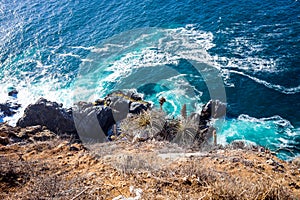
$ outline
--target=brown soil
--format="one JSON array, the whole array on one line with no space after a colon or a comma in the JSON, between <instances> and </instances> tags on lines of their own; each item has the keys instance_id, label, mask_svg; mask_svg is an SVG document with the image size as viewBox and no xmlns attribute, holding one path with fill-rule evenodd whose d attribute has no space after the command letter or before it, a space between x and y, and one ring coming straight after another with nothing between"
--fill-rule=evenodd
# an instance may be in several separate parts
<instances>
[{"instance_id":1,"label":"brown soil","mask_svg":"<svg viewBox=\"0 0 300 200\"><path fill-rule=\"evenodd\" d=\"M167 142L148 141L131 143L124 141L118 141L86 146L79 144L71 144L68 140L64 140L55 136L50 132L40 127L35 133L36 127L30 127L26 129L14 128L2 124L0 128L0 136L7 139L11 135L28 134L22 142L0 145L0 199L125 199L130 197L139 199L300 199L300 166L296 163L286 162L278 159L269 152L260 152L252 150L234 149L218 149L207 152L195 152L181 148L174 144ZM46 135L46 138L37 140L32 137L36 135Z\"/></svg>"}]
</instances>

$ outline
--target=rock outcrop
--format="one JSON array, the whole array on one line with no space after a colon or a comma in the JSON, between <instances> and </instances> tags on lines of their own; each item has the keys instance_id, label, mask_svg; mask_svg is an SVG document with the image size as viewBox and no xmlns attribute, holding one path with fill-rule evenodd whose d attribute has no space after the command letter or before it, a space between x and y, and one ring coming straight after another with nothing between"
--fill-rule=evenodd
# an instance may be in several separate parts
<instances>
[{"instance_id":1,"label":"rock outcrop","mask_svg":"<svg viewBox=\"0 0 300 200\"><path fill-rule=\"evenodd\" d=\"M135 114L139 114L145 111L150 108L150 103L143 101L141 97L134 93L129 93L117 91L108 95L103 99L96 100L94 103L79 102L74 106L73 110L74 122L81 140L86 143L86 142L90 143L101 142L105 141L110 138L111 135L115 134L119 135L117 127L114 128L113 126L122 120L126 118L129 113Z\"/></svg>"},{"instance_id":2,"label":"rock outcrop","mask_svg":"<svg viewBox=\"0 0 300 200\"><path fill-rule=\"evenodd\" d=\"M0 117L7 117L7 116L9 117L14 115L21 106L20 104L13 102L7 101L6 103L2 104L0 104Z\"/></svg>"},{"instance_id":3,"label":"rock outcrop","mask_svg":"<svg viewBox=\"0 0 300 200\"><path fill-rule=\"evenodd\" d=\"M6 123L1 123L0 126L0 144L5 146L6 145L16 143L21 143L25 144L34 142L39 141L46 141L52 139L57 136L56 135L56 134L47 129L45 126L38 125L34 126L29 126L25 128L15 127L10 126Z\"/></svg>"},{"instance_id":4,"label":"rock outcrop","mask_svg":"<svg viewBox=\"0 0 300 200\"><path fill-rule=\"evenodd\" d=\"M219 118L225 116L226 112L226 104L223 103L217 100L211 100L203 106L200 116L200 124L207 124L208 121L212 118Z\"/></svg>"},{"instance_id":5,"label":"rock outcrop","mask_svg":"<svg viewBox=\"0 0 300 200\"><path fill-rule=\"evenodd\" d=\"M18 120L17 125L21 127L33 126L37 125L46 126L50 130L54 132L59 135L65 134L77 136L77 132L74 123L71 109L66 109L62 108L62 104L57 104L59 103L49 101L41 97L35 104L31 104L25 109L23 117Z\"/></svg>"},{"instance_id":6,"label":"rock outcrop","mask_svg":"<svg viewBox=\"0 0 300 200\"><path fill-rule=\"evenodd\" d=\"M80 102L73 107L73 112L74 122L79 136L82 142L88 143L103 142L107 140L106 138L108 134L109 129L116 123L114 118L113 113L111 108L103 105L98 105L96 106L90 103Z\"/></svg>"},{"instance_id":7,"label":"rock outcrop","mask_svg":"<svg viewBox=\"0 0 300 200\"><path fill-rule=\"evenodd\" d=\"M217 100L211 100L203 106L199 117L195 114L191 117L198 120L199 121L197 133L195 137L195 140L200 144L205 143L209 138L214 137L214 142L216 145L216 132L215 128L210 125L209 123L212 118L220 118L225 116L226 114L226 104L223 103Z\"/></svg>"},{"instance_id":8,"label":"rock outcrop","mask_svg":"<svg viewBox=\"0 0 300 200\"><path fill-rule=\"evenodd\" d=\"M7 103L1 103L0 106L0 118L9 117L13 116L21 106L21 104L19 104L13 100L12 99L7 101L5 102ZM15 89L9 92L8 91L8 96L16 98L18 93L19 92Z\"/></svg>"}]
</instances>

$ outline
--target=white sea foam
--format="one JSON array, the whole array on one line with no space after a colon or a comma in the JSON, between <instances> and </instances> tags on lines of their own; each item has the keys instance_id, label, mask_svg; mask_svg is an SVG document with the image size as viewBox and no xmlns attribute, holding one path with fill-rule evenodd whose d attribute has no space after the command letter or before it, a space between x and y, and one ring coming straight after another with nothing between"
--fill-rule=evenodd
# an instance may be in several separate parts
<instances>
[{"instance_id":1,"label":"white sea foam","mask_svg":"<svg viewBox=\"0 0 300 200\"><path fill-rule=\"evenodd\" d=\"M295 94L300 92L300 85L296 87L293 87L289 88L279 85L270 83L264 80L262 80L253 76L248 75L248 74L238 71L233 70L229 70L230 73L233 73L241 75L249 78L258 83L263 85L268 88L273 89L282 93L289 94Z\"/></svg>"},{"instance_id":2,"label":"white sea foam","mask_svg":"<svg viewBox=\"0 0 300 200\"><path fill-rule=\"evenodd\" d=\"M283 93L290 94L294 94L300 92L300 86L291 88L287 88L283 86L270 83L264 80L255 77L254 74L257 72L273 73L279 70L276 60L248 56L245 54L246 58L232 58L220 57L217 55L211 56L207 51L215 46L212 33L197 30L190 24L183 28L169 29L157 29L148 32L146 31L131 41L127 43L122 39L115 38L107 43L103 44L102 47L72 47L89 50L93 53L100 53L112 51L112 47L117 47L118 51L129 52L122 55L120 59L111 60L103 71L110 72L106 77L101 77L103 82L119 83L121 77L124 78L130 76L133 70L143 67L152 67L160 65L166 65L170 64L177 65L179 60L183 59L205 63L217 68L224 79L225 85L231 87L235 86L230 81L230 74L235 73L249 78L260 84ZM232 40L232 46L242 46L249 49L248 55L263 48L260 44L254 44L250 39L239 37ZM142 46L146 46L139 50L133 49L129 50L130 48ZM240 54L244 53L236 49L235 52ZM248 74L240 71L250 72ZM121 41L119 45L117 41ZM124 38L124 35L119 36ZM157 38L156 40L152 38ZM233 70L235 68L238 70Z\"/></svg>"},{"instance_id":3,"label":"white sea foam","mask_svg":"<svg viewBox=\"0 0 300 200\"><path fill-rule=\"evenodd\" d=\"M57 55L60 55L58 56L65 57L69 57L67 56L71 57L80 58L80 55L78 55L71 53L62 53Z\"/></svg>"},{"instance_id":4,"label":"white sea foam","mask_svg":"<svg viewBox=\"0 0 300 200\"><path fill-rule=\"evenodd\" d=\"M73 57L82 60L81 71L85 71L86 64L97 63L93 71L89 66L88 69L92 72L87 75L80 72L74 87L86 92L84 95L88 100L104 95L113 88L107 88L113 85L116 87L121 84L123 79L129 77L137 70L141 68L153 68L158 66L177 65L181 59L202 63L206 63L212 67L218 69L223 78L226 85L233 87L234 85L230 83L230 74L235 73L246 77L271 89L288 94L300 93L300 86L289 88L279 85L273 84L261 79L255 77L252 73L260 71L271 73L278 71L276 60L259 58L249 56L245 58L228 58L215 55L211 55L207 52L216 45L213 42L214 37L212 33L198 30L192 25L187 25L186 27L171 29L159 29L155 28L147 30L138 30L138 34L134 35L134 32L116 36L109 40L101 46L70 46L71 52L59 53L56 52L59 47L52 47L52 53L61 57ZM73 97L69 97L72 92L72 88L68 89L61 89L62 80L71 81L68 75L64 76L51 72L52 66L46 66L38 60L33 58L25 58L14 64L18 66L31 62L36 63L36 67L42 69L35 71L19 71L23 73L21 80L5 80L1 80L1 84L8 87L17 85L20 92L19 99L23 102L27 102L32 103L37 97L41 96L48 97L53 100L63 102L68 106L72 105ZM240 45L248 48L252 52L261 50L261 45L253 45L251 40L244 40L244 38L236 38L231 45ZM176 87L184 84L189 85L189 83L180 79L183 75L174 75L164 78L170 81L171 79L174 84L178 83ZM92 55L85 58L76 54L76 49L80 49L90 51ZM6 91L2 90L0 99L3 103L7 98ZM5 77L14 77L9 70L4 70L3 73L8 75ZM185 94L181 93L181 96L188 98L190 94ZM44 76L38 81L34 79L38 76ZM9 58L4 65L9 66ZM132 40L126 40L130 34ZM190 85L190 87L196 90L195 86ZM82 81L82 75L87 76ZM100 63L96 58L101 58ZM201 96L202 92L196 91Z\"/></svg>"}]
</instances>

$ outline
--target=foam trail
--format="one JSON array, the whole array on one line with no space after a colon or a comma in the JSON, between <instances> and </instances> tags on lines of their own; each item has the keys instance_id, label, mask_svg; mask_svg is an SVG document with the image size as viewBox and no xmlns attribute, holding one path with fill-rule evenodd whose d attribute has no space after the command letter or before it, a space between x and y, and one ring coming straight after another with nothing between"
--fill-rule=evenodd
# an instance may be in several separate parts
<instances>
[{"instance_id":1,"label":"foam trail","mask_svg":"<svg viewBox=\"0 0 300 200\"><path fill-rule=\"evenodd\" d=\"M287 88L283 86L275 84L272 84L266 81L253 77L242 72L237 71L233 70L229 70L230 73L233 73L241 75L253 80L254 81L267 87L271 89L273 89L282 93L289 94L295 94L300 92L300 85L296 87L291 88Z\"/></svg>"},{"instance_id":2,"label":"foam trail","mask_svg":"<svg viewBox=\"0 0 300 200\"><path fill-rule=\"evenodd\" d=\"M71 57L80 58L80 56L72 53L66 53L62 54L57 54L62 57L66 57L70 56Z\"/></svg>"}]
</instances>

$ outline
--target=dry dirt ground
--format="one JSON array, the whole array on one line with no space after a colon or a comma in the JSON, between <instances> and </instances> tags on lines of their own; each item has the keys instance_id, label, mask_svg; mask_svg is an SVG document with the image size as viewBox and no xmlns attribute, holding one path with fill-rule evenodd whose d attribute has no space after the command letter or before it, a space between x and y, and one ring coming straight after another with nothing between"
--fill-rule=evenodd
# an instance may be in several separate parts
<instances>
[{"instance_id":1,"label":"dry dirt ground","mask_svg":"<svg viewBox=\"0 0 300 200\"><path fill-rule=\"evenodd\" d=\"M300 168L299 161L289 162L281 161L267 151L248 150L229 148L217 149L203 152L188 150L167 142L150 141L140 142L117 141L93 145L71 144L68 140L59 138L49 131L42 127L31 127L24 129L11 127L1 124L0 129L0 135L5 144L5 138L23 138L14 143L7 141L6 145L0 145L0 199L144 199L300 199Z\"/></svg>"}]
</instances>

